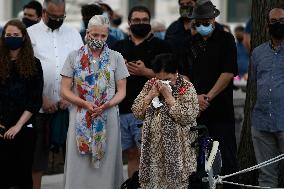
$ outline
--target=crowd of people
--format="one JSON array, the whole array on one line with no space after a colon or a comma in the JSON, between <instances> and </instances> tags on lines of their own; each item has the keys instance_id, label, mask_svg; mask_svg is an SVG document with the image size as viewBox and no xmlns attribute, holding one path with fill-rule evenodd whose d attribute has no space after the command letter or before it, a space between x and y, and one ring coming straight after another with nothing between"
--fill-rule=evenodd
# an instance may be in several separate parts
<instances>
[{"instance_id":1,"label":"crowd of people","mask_svg":"<svg viewBox=\"0 0 284 189\"><path fill-rule=\"evenodd\" d=\"M123 165L122 154L127 160L129 178L138 173L139 183L143 189L189 189L189 177L197 171L197 148L191 145L198 138L198 133L190 128L199 125L206 125L210 137L218 142L222 158L222 175L228 174L238 171L237 152L233 98L233 81L236 75L247 79L250 48L248 30L251 19L246 28L239 26L234 29L235 37L226 26L214 20L221 14L210 0L178 0L180 17L167 28L159 21L151 21L151 13L146 6L135 6L130 9L127 20L129 27L127 34L119 29L122 19L108 4L101 2L83 5L81 9L83 27L80 32L64 24L66 16L66 2L62 0L44 0L42 5L36 1L32 1L23 7L23 20L12 19L4 25L0 40L0 135L1 189L40 189L42 176L48 167L49 151L62 146L65 160L63 185L65 189L110 189L119 188L127 178L123 178ZM283 81L284 61L284 8L281 4L269 11L267 22L271 40L252 50L251 60L252 68L251 76L257 89L256 93L257 99L252 111L252 136L257 162L260 163L284 152L284 130L282 121L284 102L282 96L284 89ZM278 187L278 164L260 169L259 184L266 187ZM59 138L52 137L52 132L61 132ZM224 184L223 189L239 187ZM230 181L238 183L238 177L234 176Z\"/></svg>"}]
</instances>

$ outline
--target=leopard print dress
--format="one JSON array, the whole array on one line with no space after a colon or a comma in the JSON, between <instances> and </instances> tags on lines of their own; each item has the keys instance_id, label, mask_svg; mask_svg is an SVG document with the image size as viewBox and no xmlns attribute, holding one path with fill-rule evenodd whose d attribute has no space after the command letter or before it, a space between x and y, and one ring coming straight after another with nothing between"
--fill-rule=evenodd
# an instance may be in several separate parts
<instances>
[{"instance_id":1,"label":"leopard print dress","mask_svg":"<svg viewBox=\"0 0 284 189\"><path fill-rule=\"evenodd\" d=\"M176 102L170 109L163 99L159 100L164 104L159 108L154 108L152 104L147 107L146 112L143 113L144 100L145 97L151 89L156 80L155 78L148 81L134 102L132 109L135 116L140 119L144 120L143 125L142 133L141 156L139 170L139 176L141 187L144 189L187 189L189 175L196 170L196 149L192 148L191 143L197 138L197 133L189 130L191 127L196 125L196 118L199 112L198 101L196 91L191 83L178 76L176 85L172 87L173 91L172 94L176 101Z\"/></svg>"}]
</instances>

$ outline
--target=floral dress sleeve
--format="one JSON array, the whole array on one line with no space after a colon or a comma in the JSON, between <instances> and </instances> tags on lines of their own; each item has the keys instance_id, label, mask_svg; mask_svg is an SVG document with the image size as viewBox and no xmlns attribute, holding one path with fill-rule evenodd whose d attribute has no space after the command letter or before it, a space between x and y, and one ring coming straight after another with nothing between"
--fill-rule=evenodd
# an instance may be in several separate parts
<instances>
[{"instance_id":1,"label":"floral dress sleeve","mask_svg":"<svg viewBox=\"0 0 284 189\"><path fill-rule=\"evenodd\" d=\"M176 100L175 104L171 107L169 113L172 118L178 123L183 126L185 126L191 124L195 122L199 112L199 108L197 96L196 92L193 86L190 82L186 81L184 81L184 85L178 89L178 96L174 99Z\"/></svg>"},{"instance_id":2,"label":"floral dress sleeve","mask_svg":"<svg viewBox=\"0 0 284 189\"><path fill-rule=\"evenodd\" d=\"M147 81L139 95L135 99L131 109L135 117L141 120L143 120L145 117L145 111L143 111L143 107L145 106L144 101L144 99L150 90L151 90L152 86L155 82L155 78L150 79L152 80ZM147 106L149 106L148 104Z\"/></svg>"}]
</instances>

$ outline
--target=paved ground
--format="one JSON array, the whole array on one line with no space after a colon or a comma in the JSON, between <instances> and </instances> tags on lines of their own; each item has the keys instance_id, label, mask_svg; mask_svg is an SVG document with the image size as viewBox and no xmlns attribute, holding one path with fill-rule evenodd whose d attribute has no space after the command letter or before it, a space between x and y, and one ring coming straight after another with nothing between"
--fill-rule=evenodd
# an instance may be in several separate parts
<instances>
[{"instance_id":1,"label":"paved ground","mask_svg":"<svg viewBox=\"0 0 284 189\"><path fill-rule=\"evenodd\" d=\"M62 185L63 179L63 174L59 174L55 175L52 175L44 176L42 182L42 189L63 189L63 183ZM127 178L127 166L125 166L123 168L124 170L123 175L124 173L124 178Z\"/></svg>"},{"instance_id":2,"label":"paved ground","mask_svg":"<svg viewBox=\"0 0 284 189\"><path fill-rule=\"evenodd\" d=\"M63 174L56 174L58 175L45 176L43 177L42 184L42 189L63 189L63 184L62 186L63 178Z\"/></svg>"}]
</instances>

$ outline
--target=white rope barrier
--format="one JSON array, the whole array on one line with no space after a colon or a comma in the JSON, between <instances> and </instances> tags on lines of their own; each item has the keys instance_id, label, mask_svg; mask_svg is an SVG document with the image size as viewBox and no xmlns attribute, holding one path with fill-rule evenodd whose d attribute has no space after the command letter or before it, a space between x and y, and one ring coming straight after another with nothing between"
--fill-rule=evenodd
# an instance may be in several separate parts
<instances>
[{"instance_id":1,"label":"white rope barrier","mask_svg":"<svg viewBox=\"0 0 284 189\"><path fill-rule=\"evenodd\" d=\"M284 188L279 188L265 187L258 186L248 185L236 183L227 181L222 181L222 183L234 185L239 186L250 188L266 189L284 189Z\"/></svg>"},{"instance_id":2,"label":"white rope barrier","mask_svg":"<svg viewBox=\"0 0 284 189\"><path fill-rule=\"evenodd\" d=\"M242 170L235 173L229 174L230 175L221 176L222 180L226 178L230 177L244 173L257 169L261 168L279 161L283 159L284 159L284 154L282 154L278 156L274 158L273 158L261 163L256 165Z\"/></svg>"},{"instance_id":3,"label":"white rope barrier","mask_svg":"<svg viewBox=\"0 0 284 189\"><path fill-rule=\"evenodd\" d=\"M230 175L219 176L211 178L207 177L209 181L210 180L213 180L212 186L211 187L210 185L211 189L215 189L216 188L216 184L222 184L224 183L229 184L246 187L251 188L269 189L284 189L284 188L277 188L265 187L249 185L242 184L226 181L222 180L226 178L227 178L244 173L252 171L256 169L258 169L266 166L277 162L283 159L284 159L284 154L282 154L274 158L272 158L268 160L251 167L244 169L235 173L229 174Z\"/></svg>"}]
</instances>

